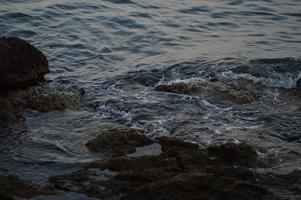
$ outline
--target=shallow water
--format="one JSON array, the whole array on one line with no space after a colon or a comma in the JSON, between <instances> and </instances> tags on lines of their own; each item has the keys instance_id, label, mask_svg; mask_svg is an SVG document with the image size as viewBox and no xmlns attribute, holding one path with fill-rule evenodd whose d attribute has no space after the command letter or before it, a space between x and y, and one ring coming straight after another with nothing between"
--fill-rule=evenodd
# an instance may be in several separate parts
<instances>
[{"instance_id":1,"label":"shallow water","mask_svg":"<svg viewBox=\"0 0 301 200\"><path fill-rule=\"evenodd\" d=\"M295 90L296 82L301 76L301 5L299 0L258 0L254 1L238 0L225 1L219 0L189 1L101 0L86 1L62 0L9 1L0 0L0 36L17 36L29 41L43 51L49 57L51 73L45 77L55 85L78 85L86 89L85 106L78 110L68 110L61 112L39 113L35 111L28 111L25 122L19 122L2 133L0 156L1 165L25 178L41 184L49 175L66 173L69 169L63 165L99 159L99 155L92 154L85 148L85 143L96 136L101 130L122 125L143 129L151 137L166 135L176 136L200 144L202 148L216 143L245 141L254 145L261 156L271 160L269 164L275 172L288 172L301 167L301 98ZM249 104L239 104L208 94L191 94L173 93L154 90L160 84L184 83L190 85L207 82L212 78L222 79L226 88L237 88L242 80L247 81L246 91L255 93L259 97ZM22 173L25 168L27 173Z\"/></svg>"}]
</instances>

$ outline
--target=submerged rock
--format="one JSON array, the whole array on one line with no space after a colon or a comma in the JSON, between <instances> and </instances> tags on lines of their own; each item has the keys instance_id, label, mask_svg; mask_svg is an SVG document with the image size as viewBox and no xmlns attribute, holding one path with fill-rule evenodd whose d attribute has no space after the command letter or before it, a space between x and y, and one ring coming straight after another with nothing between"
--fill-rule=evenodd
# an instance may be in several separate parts
<instances>
[{"instance_id":1,"label":"submerged rock","mask_svg":"<svg viewBox=\"0 0 301 200\"><path fill-rule=\"evenodd\" d=\"M20 90L4 91L0 91L0 108L1 106L0 115L0 126L7 126L10 121L21 119L25 110L29 108L30 109L37 110L42 112L46 112L56 110L62 110L67 108L74 109L78 108L81 104L82 97L84 93L83 89L74 86L61 88L44 85L45 86L36 86L27 88Z\"/></svg>"},{"instance_id":2,"label":"submerged rock","mask_svg":"<svg viewBox=\"0 0 301 200\"><path fill-rule=\"evenodd\" d=\"M81 101L84 94L84 90L83 89L76 86L64 87L63 88L51 87L44 86L42 87L31 88L30 94L28 100L27 105L26 107L43 112L47 112L55 110L62 110L67 108L74 109L78 108L81 104Z\"/></svg>"},{"instance_id":3,"label":"submerged rock","mask_svg":"<svg viewBox=\"0 0 301 200\"><path fill-rule=\"evenodd\" d=\"M138 200L143 199L152 200L175 199L185 199L189 200L200 199L227 199L236 200L245 199L250 200L263 199L269 192L264 186L260 184L262 178L256 174L252 167L256 167L257 155L254 149L250 146L246 144L226 144L205 149L200 149L197 144L182 141L178 139L166 137L162 137L151 141L143 136L139 136L130 130L116 129L103 135L88 143L89 150L100 152L122 152L117 156L100 161L91 163L84 165L82 169L69 175L55 176L49 179L55 188L66 191L70 191L83 193L91 197L102 199L113 199ZM137 157L132 157L126 154L133 151L135 146L146 145L151 142L161 144L162 152L158 155L152 155ZM91 171L98 171L99 178L95 178L95 174L91 177ZM104 176L104 170L107 178L100 178ZM115 172L108 175L108 172Z\"/></svg>"},{"instance_id":4,"label":"submerged rock","mask_svg":"<svg viewBox=\"0 0 301 200\"><path fill-rule=\"evenodd\" d=\"M111 154L115 156L120 155L118 156L133 153L135 152L135 148L144 146L154 143L144 135L138 134L139 131L134 129L111 129L100 135L95 139L87 143L87 146L90 151L105 153L107 153Z\"/></svg>"},{"instance_id":5,"label":"submerged rock","mask_svg":"<svg viewBox=\"0 0 301 200\"><path fill-rule=\"evenodd\" d=\"M193 84L195 83L190 84L185 82L173 82L175 83L160 84L155 87L155 90L160 91L168 92L173 93L186 94L193 95L202 92L205 88L200 84Z\"/></svg>"},{"instance_id":6,"label":"submerged rock","mask_svg":"<svg viewBox=\"0 0 301 200\"><path fill-rule=\"evenodd\" d=\"M243 88L234 87L223 82L215 78L207 81L200 79L192 79L177 81L173 81L165 83L161 83L154 88L155 90L160 91L172 93L184 94L198 96L205 96L210 99L217 100L217 99L231 101L240 104L247 104L253 102L257 97L246 89L245 87Z\"/></svg>"},{"instance_id":7,"label":"submerged rock","mask_svg":"<svg viewBox=\"0 0 301 200\"><path fill-rule=\"evenodd\" d=\"M48 63L47 59L42 52L27 42L21 39L14 37L8 38L0 38L0 89L19 88L23 88L26 86L31 85L42 79L45 74L49 72L48 67Z\"/></svg>"}]
</instances>

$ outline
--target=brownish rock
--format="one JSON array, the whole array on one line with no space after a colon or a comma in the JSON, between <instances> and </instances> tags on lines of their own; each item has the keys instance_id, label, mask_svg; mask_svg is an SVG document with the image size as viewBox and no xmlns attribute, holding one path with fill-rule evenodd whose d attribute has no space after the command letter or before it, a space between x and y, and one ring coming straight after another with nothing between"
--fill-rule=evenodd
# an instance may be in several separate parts
<instances>
[{"instance_id":1,"label":"brownish rock","mask_svg":"<svg viewBox=\"0 0 301 200\"><path fill-rule=\"evenodd\" d=\"M124 154L134 153L136 147L140 147L148 145L154 143L144 135L140 134L138 134L138 130L132 129L111 129L100 135L95 139L91 141L86 144L89 150L91 151L111 154L115 156L126 155Z\"/></svg>"}]
</instances>

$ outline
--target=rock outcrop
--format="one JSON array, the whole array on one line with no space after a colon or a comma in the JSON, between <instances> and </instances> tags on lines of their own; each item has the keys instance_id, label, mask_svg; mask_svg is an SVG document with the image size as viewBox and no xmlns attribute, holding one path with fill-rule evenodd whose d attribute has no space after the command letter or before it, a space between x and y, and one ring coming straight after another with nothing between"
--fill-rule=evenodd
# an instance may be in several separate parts
<instances>
[{"instance_id":1,"label":"rock outcrop","mask_svg":"<svg viewBox=\"0 0 301 200\"><path fill-rule=\"evenodd\" d=\"M189 200L196 199L229 199L233 200L245 199L247 200L264 199L269 193L268 189L260 183L264 180L260 175L256 174L254 168L257 162L257 153L252 147L246 144L234 144L230 143L219 146L214 146L207 149L200 149L198 145L172 138L166 137L161 137L154 140L146 139L143 134L138 134L132 130L127 130L121 129L119 133L115 128L110 134L110 129L93 140L86 144L90 150L98 153L112 154L107 159L86 164L78 171L68 175L54 176L49 179L56 189L65 191L69 191L83 193L91 197L102 199L112 199L137 200L144 199L153 200L176 199L185 199ZM133 147L136 147L136 151L141 150L141 146L146 145L146 148L155 144L159 145L161 153L152 155L147 155L133 156ZM118 155L115 153L118 148Z\"/></svg>"},{"instance_id":2,"label":"rock outcrop","mask_svg":"<svg viewBox=\"0 0 301 200\"><path fill-rule=\"evenodd\" d=\"M154 89L158 91L165 92L183 94L197 96L205 96L210 99L215 99L213 100L219 99L223 101L230 101L239 104L245 104L252 103L257 97L256 95L249 91L245 88L234 88L233 86L227 85L224 81L214 78L209 80L195 79L190 79L178 81L172 81L158 84Z\"/></svg>"},{"instance_id":3,"label":"rock outcrop","mask_svg":"<svg viewBox=\"0 0 301 200\"><path fill-rule=\"evenodd\" d=\"M14 37L8 38L0 38L0 89L21 88L31 85L42 79L43 79L44 75L49 72L48 65L48 61L45 55L39 50L27 42L21 39Z\"/></svg>"},{"instance_id":4,"label":"rock outcrop","mask_svg":"<svg viewBox=\"0 0 301 200\"><path fill-rule=\"evenodd\" d=\"M0 38L0 119L0 128L8 126L8 122L22 118L24 112L26 108L37 110L42 112L46 112L54 110L61 110L67 108L74 108L80 105L82 96L84 93L83 89L75 86L56 86L54 87L46 83L38 85L36 84L43 79L45 74L49 72L48 65L48 60L42 52L27 42L18 38L13 37L9 38Z\"/></svg>"}]
</instances>

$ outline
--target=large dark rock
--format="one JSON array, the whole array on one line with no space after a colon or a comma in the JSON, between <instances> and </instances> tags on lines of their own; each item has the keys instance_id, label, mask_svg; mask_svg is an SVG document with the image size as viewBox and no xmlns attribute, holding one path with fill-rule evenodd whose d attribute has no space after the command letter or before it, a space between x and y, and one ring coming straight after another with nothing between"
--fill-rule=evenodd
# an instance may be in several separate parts
<instances>
[{"instance_id":1,"label":"large dark rock","mask_svg":"<svg viewBox=\"0 0 301 200\"><path fill-rule=\"evenodd\" d=\"M296 83L296 87L298 91L301 91L301 77Z\"/></svg>"},{"instance_id":2,"label":"large dark rock","mask_svg":"<svg viewBox=\"0 0 301 200\"><path fill-rule=\"evenodd\" d=\"M0 89L17 88L23 87L34 84L39 80L43 79L44 75L49 72L48 67L48 63L47 59L42 52L27 42L21 39L13 37L8 38L0 38Z\"/></svg>"}]
</instances>

